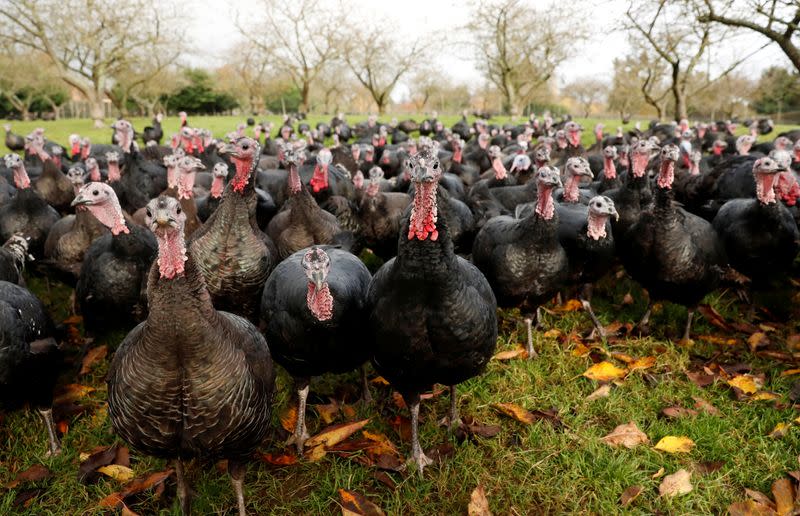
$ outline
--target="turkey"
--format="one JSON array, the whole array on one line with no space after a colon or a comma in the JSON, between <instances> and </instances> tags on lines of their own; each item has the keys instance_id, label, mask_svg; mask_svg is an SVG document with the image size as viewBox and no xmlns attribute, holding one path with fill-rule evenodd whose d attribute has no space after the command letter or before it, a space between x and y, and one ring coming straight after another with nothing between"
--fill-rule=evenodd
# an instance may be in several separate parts
<instances>
[{"instance_id":1,"label":"turkey","mask_svg":"<svg viewBox=\"0 0 800 516\"><path fill-rule=\"evenodd\" d=\"M364 245L372 250L377 255L384 259L390 258L396 255L397 249L397 240L405 211L411 201L411 197L406 193L380 191L380 184L383 174L380 169L373 169L370 173L370 179L358 206L358 212L359 234L364 241Z\"/></svg>"},{"instance_id":2,"label":"turkey","mask_svg":"<svg viewBox=\"0 0 800 516\"><path fill-rule=\"evenodd\" d=\"M688 307L688 316L682 339L688 342L695 306L710 292L716 288L727 265L727 259L723 243L709 222L674 205L672 187L675 163L681 155L677 146L669 144L661 149L655 203L651 209L642 213L639 219L629 231L629 236L623 244L625 248L621 255L625 270L647 290L651 300L662 299ZM640 323L640 329L645 332L649 321L650 309L649 305Z\"/></svg>"},{"instance_id":3,"label":"turkey","mask_svg":"<svg viewBox=\"0 0 800 516\"><path fill-rule=\"evenodd\" d=\"M370 349L368 339L363 338L363 323L367 316L366 298L371 276L364 264L351 253L326 246L314 246L293 254L279 264L270 276L265 286L261 302L261 316L265 329L265 334L275 361L286 369L293 378L298 399L297 420L291 442L297 446L298 455L302 455L305 441L308 437L305 422L306 401L311 377L329 373L343 373L361 367L364 400L370 399L364 364L369 358Z\"/></svg>"},{"instance_id":4,"label":"turkey","mask_svg":"<svg viewBox=\"0 0 800 516\"><path fill-rule=\"evenodd\" d=\"M197 205L198 215L201 221L205 222L218 207L221 202L226 180L229 173L228 164L221 162L215 165L212 171L213 179L208 195L198 200Z\"/></svg>"},{"instance_id":5,"label":"turkey","mask_svg":"<svg viewBox=\"0 0 800 516\"><path fill-rule=\"evenodd\" d=\"M63 212L67 210L74 196L73 186L69 179L63 174L53 159L47 159L43 164L42 173L37 179L33 181L33 187L46 202L55 209Z\"/></svg>"},{"instance_id":6,"label":"turkey","mask_svg":"<svg viewBox=\"0 0 800 516\"><path fill-rule=\"evenodd\" d=\"M5 144L8 149L12 152L20 152L25 150L25 138L12 132L10 123L4 125L5 135Z\"/></svg>"},{"instance_id":7,"label":"turkey","mask_svg":"<svg viewBox=\"0 0 800 516\"><path fill-rule=\"evenodd\" d=\"M0 241L6 241L13 235L18 233L29 239L30 253L41 258L45 241L51 228L60 218L58 214L39 194L35 189L31 188L31 183L22 160L17 154L10 154L5 157L5 164L12 171L17 193L12 199L0 206Z\"/></svg>"},{"instance_id":8,"label":"turkey","mask_svg":"<svg viewBox=\"0 0 800 516\"><path fill-rule=\"evenodd\" d=\"M553 296L566 280L568 271L568 258L558 239L558 219L553 198L553 189L562 186L558 170L553 167L541 167L537 172L537 199L535 209L521 220L505 216L493 218L478 232L473 245L472 261L485 275L491 285L500 306L520 306L524 314L534 313L537 326L539 322L539 306ZM533 319L526 314L525 321L527 328L527 348L529 359L535 356L533 345Z\"/></svg>"},{"instance_id":9,"label":"turkey","mask_svg":"<svg viewBox=\"0 0 800 516\"><path fill-rule=\"evenodd\" d=\"M628 230L638 221L642 211L648 207L652 200L652 195L647 174L647 168L651 154L656 148L647 140L639 140L630 151L630 169L626 175L623 183L620 187L605 191L604 195L612 199L619 216L618 220L611 222L615 239L619 242L625 238Z\"/></svg>"},{"instance_id":10,"label":"turkey","mask_svg":"<svg viewBox=\"0 0 800 516\"><path fill-rule=\"evenodd\" d=\"M134 328L120 345L111 363L108 374L108 412L114 430L134 448L148 455L174 460L178 484L178 495L183 513L188 515L190 507L189 491L184 474L183 461L195 458L228 458L228 468L236 494L240 516L245 514L243 479L246 469L245 462L263 439L269 427L274 389L274 371L267 343L256 327L242 317L214 309L201 272L191 253L187 253L183 233L184 216L177 199L161 196L147 204L147 224L158 240L158 258L149 271L147 294L150 310L147 320Z\"/></svg>"},{"instance_id":11,"label":"turkey","mask_svg":"<svg viewBox=\"0 0 800 516\"><path fill-rule=\"evenodd\" d=\"M61 363L61 352L54 337L54 326L41 301L26 289L16 284L0 280L0 407L7 410L17 408L27 402L38 411L44 421L48 436L49 445L47 456L60 455L61 448L52 414L53 389L57 379Z\"/></svg>"},{"instance_id":12,"label":"turkey","mask_svg":"<svg viewBox=\"0 0 800 516\"><path fill-rule=\"evenodd\" d=\"M25 264L28 259L34 259L28 253L28 240L21 235L12 235L0 248L0 281L8 282L24 286L24 280L22 274Z\"/></svg>"},{"instance_id":13,"label":"turkey","mask_svg":"<svg viewBox=\"0 0 800 516\"><path fill-rule=\"evenodd\" d=\"M158 145L160 145L163 138L163 132L161 124L164 116L160 113L155 115L152 121L153 125L145 127L141 136L143 143L148 144L148 142L154 142Z\"/></svg>"},{"instance_id":14,"label":"turkey","mask_svg":"<svg viewBox=\"0 0 800 516\"><path fill-rule=\"evenodd\" d=\"M110 329L140 321L145 317L147 311L145 295L147 273L156 254L157 245L152 233L135 224L128 225L113 189L105 183L87 183L79 192L71 204L76 207L84 207L111 231L92 242L85 254L76 286L76 297L87 328L94 331Z\"/></svg>"},{"instance_id":15,"label":"turkey","mask_svg":"<svg viewBox=\"0 0 800 516\"><path fill-rule=\"evenodd\" d=\"M777 176L781 171L781 167L777 161L770 157L761 157L753 164L752 171L756 186L756 199L743 198L729 201L722 206L713 221L713 226L719 234L729 257L731 266L752 280L752 287L756 289L765 287L772 280L785 278L798 252L799 235L797 226L790 212L776 197L774 186Z\"/></svg>"},{"instance_id":16,"label":"turkey","mask_svg":"<svg viewBox=\"0 0 800 516\"><path fill-rule=\"evenodd\" d=\"M431 462L420 446L418 432L420 394L434 383L450 385L451 406L449 416L451 427L458 424L456 385L481 373L485 368L495 349L497 336L496 301L489 284L477 268L455 254L446 219L437 217L437 182L441 174L439 159L428 149L424 149L409 159L416 188L410 214L403 224L398 242L398 255L379 269L371 282L367 299L373 351L372 361L377 371L401 393L411 412L412 449L411 458L421 472Z\"/></svg>"},{"instance_id":17,"label":"turkey","mask_svg":"<svg viewBox=\"0 0 800 516\"><path fill-rule=\"evenodd\" d=\"M215 307L241 315L253 321L257 320L260 295L267 278L277 262L273 243L259 228L256 222L256 207L255 176L260 147L258 143L247 137L242 137L219 150L229 156L235 167L235 174L226 187L219 207L193 235L189 245L198 267L204 277Z\"/></svg>"}]
</instances>

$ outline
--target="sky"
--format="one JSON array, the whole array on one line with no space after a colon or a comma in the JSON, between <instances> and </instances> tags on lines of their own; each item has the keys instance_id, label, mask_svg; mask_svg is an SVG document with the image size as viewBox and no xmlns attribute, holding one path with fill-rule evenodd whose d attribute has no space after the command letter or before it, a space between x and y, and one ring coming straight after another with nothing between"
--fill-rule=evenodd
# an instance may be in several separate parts
<instances>
[{"instance_id":1,"label":"sky","mask_svg":"<svg viewBox=\"0 0 800 516\"><path fill-rule=\"evenodd\" d=\"M357 13L361 19L390 19L398 34L410 41L421 35L447 34L465 26L469 21L470 13L465 1L443 0L342 0L345 7ZM583 77L598 77L610 82L612 74L612 60L627 54L630 48L627 35L617 29L629 2L623 0L588 0L586 4L591 7L591 37L558 70L558 86ZM239 37L234 21L236 12L245 19L257 12L258 0L193 0L188 37L207 54L190 58L192 65L203 66L209 62L208 55L215 56L214 64L221 64L225 51L229 50ZM483 80L470 50L447 45L436 59L436 64L455 82L478 86ZM713 63L721 67L766 43L760 36L745 34L725 42ZM758 76L763 69L774 64L786 64L787 60L775 45L761 51L742 65L741 70ZM407 85L401 84L392 95L395 100L402 98L407 91ZM547 0L527 0L533 5L549 5Z\"/></svg>"}]
</instances>

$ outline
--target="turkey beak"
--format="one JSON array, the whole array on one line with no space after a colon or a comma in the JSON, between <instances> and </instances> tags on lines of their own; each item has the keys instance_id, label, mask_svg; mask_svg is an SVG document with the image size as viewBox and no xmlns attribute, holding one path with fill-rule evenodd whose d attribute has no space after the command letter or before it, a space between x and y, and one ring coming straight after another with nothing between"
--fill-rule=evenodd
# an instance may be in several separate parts
<instances>
[{"instance_id":1,"label":"turkey beak","mask_svg":"<svg viewBox=\"0 0 800 516\"><path fill-rule=\"evenodd\" d=\"M221 149L218 150L218 154L225 155L229 155L233 157L237 157L238 155L235 145L229 143L224 145L223 145Z\"/></svg>"},{"instance_id":2,"label":"turkey beak","mask_svg":"<svg viewBox=\"0 0 800 516\"><path fill-rule=\"evenodd\" d=\"M154 221L157 227L162 228L167 228L172 227L175 221L169 214L166 210L157 210L155 215L155 219Z\"/></svg>"},{"instance_id":3,"label":"turkey beak","mask_svg":"<svg viewBox=\"0 0 800 516\"><path fill-rule=\"evenodd\" d=\"M614 217L615 221L618 221L619 219L619 215L615 207L610 207L610 215Z\"/></svg>"},{"instance_id":4,"label":"turkey beak","mask_svg":"<svg viewBox=\"0 0 800 516\"><path fill-rule=\"evenodd\" d=\"M319 270L315 270L311 272L311 278L315 286L315 293L320 291L323 287L324 282L325 278L323 271Z\"/></svg>"},{"instance_id":5,"label":"turkey beak","mask_svg":"<svg viewBox=\"0 0 800 516\"><path fill-rule=\"evenodd\" d=\"M71 206L74 207L81 205L84 205L91 204L91 200L86 198L81 194L78 194L73 200L71 203Z\"/></svg>"}]
</instances>

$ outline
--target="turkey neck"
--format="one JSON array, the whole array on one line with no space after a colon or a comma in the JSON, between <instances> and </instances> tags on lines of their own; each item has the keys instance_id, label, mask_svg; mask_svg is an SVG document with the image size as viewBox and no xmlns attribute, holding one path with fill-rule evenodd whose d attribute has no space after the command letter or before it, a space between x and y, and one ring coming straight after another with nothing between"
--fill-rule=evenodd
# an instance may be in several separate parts
<instances>
[{"instance_id":1,"label":"turkey neck","mask_svg":"<svg viewBox=\"0 0 800 516\"><path fill-rule=\"evenodd\" d=\"M452 242L444 215L440 212L436 226L439 235L435 241L428 238L422 241L415 238L409 240L407 237L409 229L409 219L405 220L400 232L400 243L398 247L398 253L395 264L395 268L403 278L438 283L457 285L456 277L460 280L460 276L453 273L457 262Z\"/></svg>"},{"instance_id":2,"label":"turkey neck","mask_svg":"<svg viewBox=\"0 0 800 516\"><path fill-rule=\"evenodd\" d=\"M254 183L254 179L251 174L250 178L241 193L234 190L232 181L228 183L218 208L211 216L205 224L210 224L210 228L217 228L220 230L227 230L235 225L249 224L254 231L258 230L256 219L256 210L257 200Z\"/></svg>"}]
</instances>

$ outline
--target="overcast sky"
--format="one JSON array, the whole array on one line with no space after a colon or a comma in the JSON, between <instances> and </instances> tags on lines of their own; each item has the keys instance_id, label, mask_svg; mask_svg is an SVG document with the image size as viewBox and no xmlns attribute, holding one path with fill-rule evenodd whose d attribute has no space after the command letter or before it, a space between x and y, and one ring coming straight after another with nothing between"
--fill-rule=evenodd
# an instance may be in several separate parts
<instances>
[{"instance_id":1,"label":"overcast sky","mask_svg":"<svg viewBox=\"0 0 800 516\"><path fill-rule=\"evenodd\" d=\"M389 19L398 33L412 41L419 35L446 34L465 26L470 14L464 0L342 0L348 9L357 14L359 19ZM558 71L559 85L581 77L597 76L611 80L612 60L625 55L630 50L626 33L616 30L629 2L622 0L588 0L593 7L590 24L592 36L587 43L576 49L576 53ZM224 3L218 0L198 0L191 3L189 34L196 46L216 57L215 65L221 62L221 56L237 41L238 33L233 22L236 11L244 18L256 17L258 1L250 0L232 0ZM482 79L469 50L458 52L451 46L442 47L442 53L435 61L455 83L479 84ZM730 39L720 51L715 61L721 67L754 50L766 42L760 36L747 34ZM742 70L758 76L761 70L773 64L786 64L787 60L775 45L761 51L742 66ZM193 57L192 64L201 66L209 62L207 58ZM405 88L401 85L393 95L395 99L402 96ZM548 5L550 1L528 0L533 5ZM568 0L563 0L564 9L572 3Z\"/></svg>"}]
</instances>

